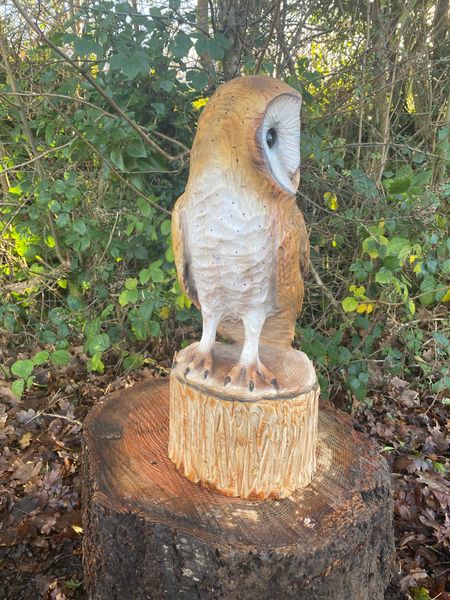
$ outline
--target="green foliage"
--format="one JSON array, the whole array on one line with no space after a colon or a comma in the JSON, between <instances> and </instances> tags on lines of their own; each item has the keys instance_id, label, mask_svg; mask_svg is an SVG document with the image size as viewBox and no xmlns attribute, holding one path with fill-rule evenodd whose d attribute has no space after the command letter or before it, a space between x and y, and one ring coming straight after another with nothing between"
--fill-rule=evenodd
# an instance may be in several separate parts
<instances>
[{"instance_id":1,"label":"green foliage","mask_svg":"<svg viewBox=\"0 0 450 600\"><path fill-rule=\"evenodd\" d=\"M29 389L34 384L34 376L33 374L35 367L48 363L56 367L64 366L70 363L72 359L71 355L67 350L56 350L50 353L45 350L39 351L30 359L20 359L14 362L11 366L11 374L17 378L12 384L11 388L14 394L20 399L25 389Z\"/></svg>"},{"instance_id":2,"label":"green foliage","mask_svg":"<svg viewBox=\"0 0 450 600\"><path fill-rule=\"evenodd\" d=\"M45 177L41 178L37 160L22 168L30 159L30 146L13 102L0 102L0 175L8 169L6 200L0 208L1 253L7 257L0 266L0 327L9 341L27 331L44 350L12 364L13 392L20 397L34 382L35 367L46 364L60 368L72 360L72 345L83 346L89 370L103 373L107 356L118 356L123 370L141 367L144 359L142 346L167 352L189 342L179 333L183 324L198 326L199 316L178 286L171 246L170 211L185 185L187 170L185 147L190 147L200 109L222 78L222 64L233 43L218 30L209 36L196 29L194 8L183 9L183 19L174 3L165 8L152 7L144 14L135 11L131 3L103 1L84 6L76 17L84 26L58 19L47 33L55 44L64 48L105 93L106 99L84 77L54 55L46 45L23 45L21 59L12 61L17 83L27 93L26 112L37 150ZM286 74L286 81L303 93L302 175L301 206L311 229L312 260L326 285L327 295L309 279L307 300L297 333L300 344L319 366L323 394L331 394L341 385L358 401L366 401L371 387L368 361L377 361L386 373L418 376L433 393L444 394L448 386L448 339L437 330L438 316L450 301L450 244L447 204L450 192L448 183L436 183L436 157L448 152L448 126L438 128L435 153L413 148L403 132L409 124L402 121L392 135L393 149L380 171L380 150L376 145L355 155L361 95L359 74L353 71L359 48L336 38L332 47L314 42L308 57L301 54ZM266 41L258 32L253 54L246 48L241 70L251 74ZM261 72L274 73L276 61L266 57L261 64ZM142 135L107 101L108 96L139 127ZM0 76L0 93L11 93L11 86ZM347 69L347 77L327 77L332 70ZM347 112L340 110L339 95L349 97ZM436 361L423 356L431 344ZM202 65L192 57L206 57Z\"/></svg>"}]
</instances>

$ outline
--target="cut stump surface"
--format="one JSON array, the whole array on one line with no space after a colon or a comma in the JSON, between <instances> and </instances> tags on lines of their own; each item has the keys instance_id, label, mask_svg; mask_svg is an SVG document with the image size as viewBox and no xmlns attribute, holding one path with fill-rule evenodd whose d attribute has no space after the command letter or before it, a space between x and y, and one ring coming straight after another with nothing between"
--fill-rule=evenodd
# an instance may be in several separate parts
<instances>
[{"instance_id":1,"label":"cut stump surface","mask_svg":"<svg viewBox=\"0 0 450 600\"><path fill-rule=\"evenodd\" d=\"M168 456L169 380L152 380L114 394L93 409L85 423L84 468L84 551L85 584L90 598L97 600L179 599L274 600L278 599L317 600L382 600L389 581L394 553L391 499L388 470L375 445L353 429L350 418L324 404L319 412L316 475L310 485L285 499L258 501L224 496L191 482L180 475Z\"/></svg>"}]
</instances>

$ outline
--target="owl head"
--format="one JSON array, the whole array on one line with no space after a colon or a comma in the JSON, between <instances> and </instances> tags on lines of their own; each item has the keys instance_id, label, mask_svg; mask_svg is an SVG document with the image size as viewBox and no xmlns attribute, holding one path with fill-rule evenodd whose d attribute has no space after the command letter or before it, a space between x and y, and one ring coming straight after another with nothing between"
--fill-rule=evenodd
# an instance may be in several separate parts
<instances>
[{"instance_id":1,"label":"owl head","mask_svg":"<svg viewBox=\"0 0 450 600\"><path fill-rule=\"evenodd\" d=\"M282 192L294 195L299 185L300 159L300 119L301 97L299 93L282 81L266 76L248 76L234 79L220 86L208 102L200 118L191 154L190 179L200 172L208 169L212 172L228 172L236 185L270 185Z\"/></svg>"}]
</instances>

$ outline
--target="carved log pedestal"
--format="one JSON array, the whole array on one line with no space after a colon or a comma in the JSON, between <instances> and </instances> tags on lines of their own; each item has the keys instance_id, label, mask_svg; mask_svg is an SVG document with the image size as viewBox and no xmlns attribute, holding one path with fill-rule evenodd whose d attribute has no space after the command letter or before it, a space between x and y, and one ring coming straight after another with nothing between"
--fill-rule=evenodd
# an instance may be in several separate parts
<instances>
[{"instance_id":1,"label":"carved log pedestal","mask_svg":"<svg viewBox=\"0 0 450 600\"><path fill-rule=\"evenodd\" d=\"M112 395L93 409L85 422L84 471L84 553L85 585L89 598L96 600L250 600L383 600L390 576L393 558L392 502L387 468L374 444L353 429L350 418L325 404L319 409L316 472L310 484L281 500L247 500L223 495L192 482L180 474L167 455L169 415L169 381L157 380L143 383Z\"/></svg>"},{"instance_id":2,"label":"carved log pedestal","mask_svg":"<svg viewBox=\"0 0 450 600\"><path fill-rule=\"evenodd\" d=\"M245 498L282 498L309 484L315 472L319 389L314 368L305 354L292 349L260 347L260 357L264 365L271 370L277 381L277 390L261 381L253 391L230 384L222 386L226 375L238 361L241 347L217 344L214 350L214 364L212 374L205 380L202 371L190 373L185 378L184 373L197 344L178 352L177 363L171 373L170 386L169 458L174 462L181 474L191 480L230 496Z\"/></svg>"}]
</instances>

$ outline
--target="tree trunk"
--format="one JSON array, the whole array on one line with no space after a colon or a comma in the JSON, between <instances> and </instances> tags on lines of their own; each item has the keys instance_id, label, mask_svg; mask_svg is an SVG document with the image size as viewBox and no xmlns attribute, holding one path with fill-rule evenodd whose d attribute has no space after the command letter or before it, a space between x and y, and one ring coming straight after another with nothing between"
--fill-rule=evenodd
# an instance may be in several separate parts
<instances>
[{"instance_id":1,"label":"tree trunk","mask_svg":"<svg viewBox=\"0 0 450 600\"><path fill-rule=\"evenodd\" d=\"M316 475L309 486L282 500L250 501L215 493L181 476L167 456L169 392L167 379L146 382L116 393L93 409L85 423L84 468L84 553L85 585L90 598L96 600L224 599L229 600L268 599L325 600L382 600L389 581L393 559L392 503L387 468L374 444L353 429L349 418L324 404L319 414L317 465Z\"/></svg>"}]
</instances>

